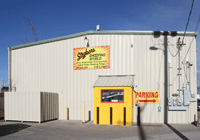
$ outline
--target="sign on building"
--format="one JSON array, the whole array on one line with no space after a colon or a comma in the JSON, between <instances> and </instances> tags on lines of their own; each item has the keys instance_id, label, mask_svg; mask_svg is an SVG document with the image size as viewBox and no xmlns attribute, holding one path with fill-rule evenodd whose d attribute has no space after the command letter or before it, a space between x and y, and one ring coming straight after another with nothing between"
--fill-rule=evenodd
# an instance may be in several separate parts
<instances>
[{"instance_id":1,"label":"sign on building","mask_svg":"<svg viewBox=\"0 0 200 140\"><path fill-rule=\"evenodd\" d=\"M134 99L134 103L137 104L159 104L160 100L160 95L159 91L136 91L135 94Z\"/></svg>"},{"instance_id":2,"label":"sign on building","mask_svg":"<svg viewBox=\"0 0 200 140\"><path fill-rule=\"evenodd\" d=\"M96 47L90 47L74 48L73 51L73 68L74 70L91 69L106 69L110 68L110 46L100 46Z\"/></svg>"}]
</instances>

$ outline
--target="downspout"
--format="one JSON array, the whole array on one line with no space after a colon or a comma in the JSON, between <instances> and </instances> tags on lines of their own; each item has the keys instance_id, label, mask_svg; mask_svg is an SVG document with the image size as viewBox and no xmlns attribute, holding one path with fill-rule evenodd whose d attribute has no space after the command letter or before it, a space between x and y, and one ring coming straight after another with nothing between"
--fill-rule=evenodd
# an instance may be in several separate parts
<instances>
[{"instance_id":1,"label":"downspout","mask_svg":"<svg viewBox=\"0 0 200 140\"><path fill-rule=\"evenodd\" d=\"M12 48L8 47L8 78L9 82L8 80L9 84L9 92L13 91L12 90L12 86L11 75L11 49Z\"/></svg>"},{"instance_id":2,"label":"downspout","mask_svg":"<svg viewBox=\"0 0 200 140\"><path fill-rule=\"evenodd\" d=\"M190 72L191 74L190 64L189 65L189 88L191 92L191 79Z\"/></svg>"}]
</instances>

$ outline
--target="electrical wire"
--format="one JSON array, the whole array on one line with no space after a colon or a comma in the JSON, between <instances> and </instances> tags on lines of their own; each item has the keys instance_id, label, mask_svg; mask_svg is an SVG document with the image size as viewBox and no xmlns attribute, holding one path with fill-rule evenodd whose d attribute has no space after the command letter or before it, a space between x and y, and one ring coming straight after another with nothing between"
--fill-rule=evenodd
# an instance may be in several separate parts
<instances>
[{"instance_id":1,"label":"electrical wire","mask_svg":"<svg viewBox=\"0 0 200 140\"><path fill-rule=\"evenodd\" d=\"M192 12L194 1L194 0L192 2L191 9L189 14L187 23L185 28L184 35L182 41L183 44L183 40L184 40L187 29L190 19L190 17ZM172 56L172 57L176 57L180 50L180 48L178 48L178 50L176 54L174 56L170 50L170 48L168 46L169 51ZM179 41L178 42L179 44Z\"/></svg>"},{"instance_id":2,"label":"electrical wire","mask_svg":"<svg viewBox=\"0 0 200 140\"><path fill-rule=\"evenodd\" d=\"M186 78L186 88L187 86L188 81L187 74L187 70L186 72L187 66L187 61L186 64L186 68L185 70L185 66L183 66L185 78ZM184 64L185 64L185 63L184 62Z\"/></svg>"},{"instance_id":3,"label":"electrical wire","mask_svg":"<svg viewBox=\"0 0 200 140\"><path fill-rule=\"evenodd\" d=\"M184 61L191 47L194 40L194 38L193 38L188 49L186 54L182 62ZM195 29L195 32L197 32L200 20L200 13L198 19Z\"/></svg>"},{"instance_id":4,"label":"electrical wire","mask_svg":"<svg viewBox=\"0 0 200 140\"><path fill-rule=\"evenodd\" d=\"M168 49L172 57L176 57L176 56L179 52L179 48L176 54L174 56L172 53L169 47L168 48Z\"/></svg>"},{"instance_id":5,"label":"electrical wire","mask_svg":"<svg viewBox=\"0 0 200 140\"><path fill-rule=\"evenodd\" d=\"M184 33L184 35L182 41L183 44L183 41L184 40L187 29L189 22L192 11L193 7L194 0L192 2L191 9L189 14L188 19Z\"/></svg>"}]
</instances>

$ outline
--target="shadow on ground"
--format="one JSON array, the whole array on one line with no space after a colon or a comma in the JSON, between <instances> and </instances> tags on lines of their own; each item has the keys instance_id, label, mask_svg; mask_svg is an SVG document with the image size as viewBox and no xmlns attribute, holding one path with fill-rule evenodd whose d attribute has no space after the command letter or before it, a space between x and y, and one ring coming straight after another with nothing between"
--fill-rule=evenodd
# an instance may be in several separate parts
<instances>
[{"instance_id":1,"label":"shadow on ground","mask_svg":"<svg viewBox=\"0 0 200 140\"><path fill-rule=\"evenodd\" d=\"M146 136L145 132L142 127L141 124L139 127L138 125L139 137L140 135L140 140L146 140L147 139Z\"/></svg>"},{"instance_id":2,"label":"shadow on ground","mask_svg":"<svg viewBox=\"0 0 200 140\"><path fill-rule=\"evenodd\" d=\"M31 127L30 125L22 124L9 124L5 125L0 125L0 137L15 133L24 129Z\"/></svg>"},{"instance_id":3,"label":"shadow on ground","mask_svg":"<svg viewBox=\"0 0 200 140\"><path fill-rule=\"evenodd\" d=\"M184 140L190 140L180 132L170 125L171 124L166 124L169 128L181 138Z\"/></svg>"}]
</instances>

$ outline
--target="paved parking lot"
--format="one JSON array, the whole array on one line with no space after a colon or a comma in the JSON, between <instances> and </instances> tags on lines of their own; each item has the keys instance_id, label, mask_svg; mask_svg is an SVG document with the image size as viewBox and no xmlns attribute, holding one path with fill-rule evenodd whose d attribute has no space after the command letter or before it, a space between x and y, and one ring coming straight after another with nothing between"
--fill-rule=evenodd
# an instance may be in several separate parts
<instances>
[{"instance_id":1,"label":"paved parking lot","mask_svg":"<svg viewBox=\"0 0 200 140\"><path fill-rule=\"evenodd\" d=\"M175 125L153 124L144 124L140 127L136 126L137 125L131 126L117 126L99 125L95 125L90 122L86 124L81 124L81 121L72 121L56 120L39 124L37 123L30 123L10 122L6 122L0 121L0 139L17 139L15 140L22 139L26 140L35 139L39 139L58 140L63 139L76 140L82 139L86 140L91 139L97 139L101 140L108 139L114 140L115 139L123 140L142 139L159 139L157 140L164 139L195 139L193 140L199 139L200 135L200 128L190 124L186 125Z\"/></svg>"}]
</instances>

